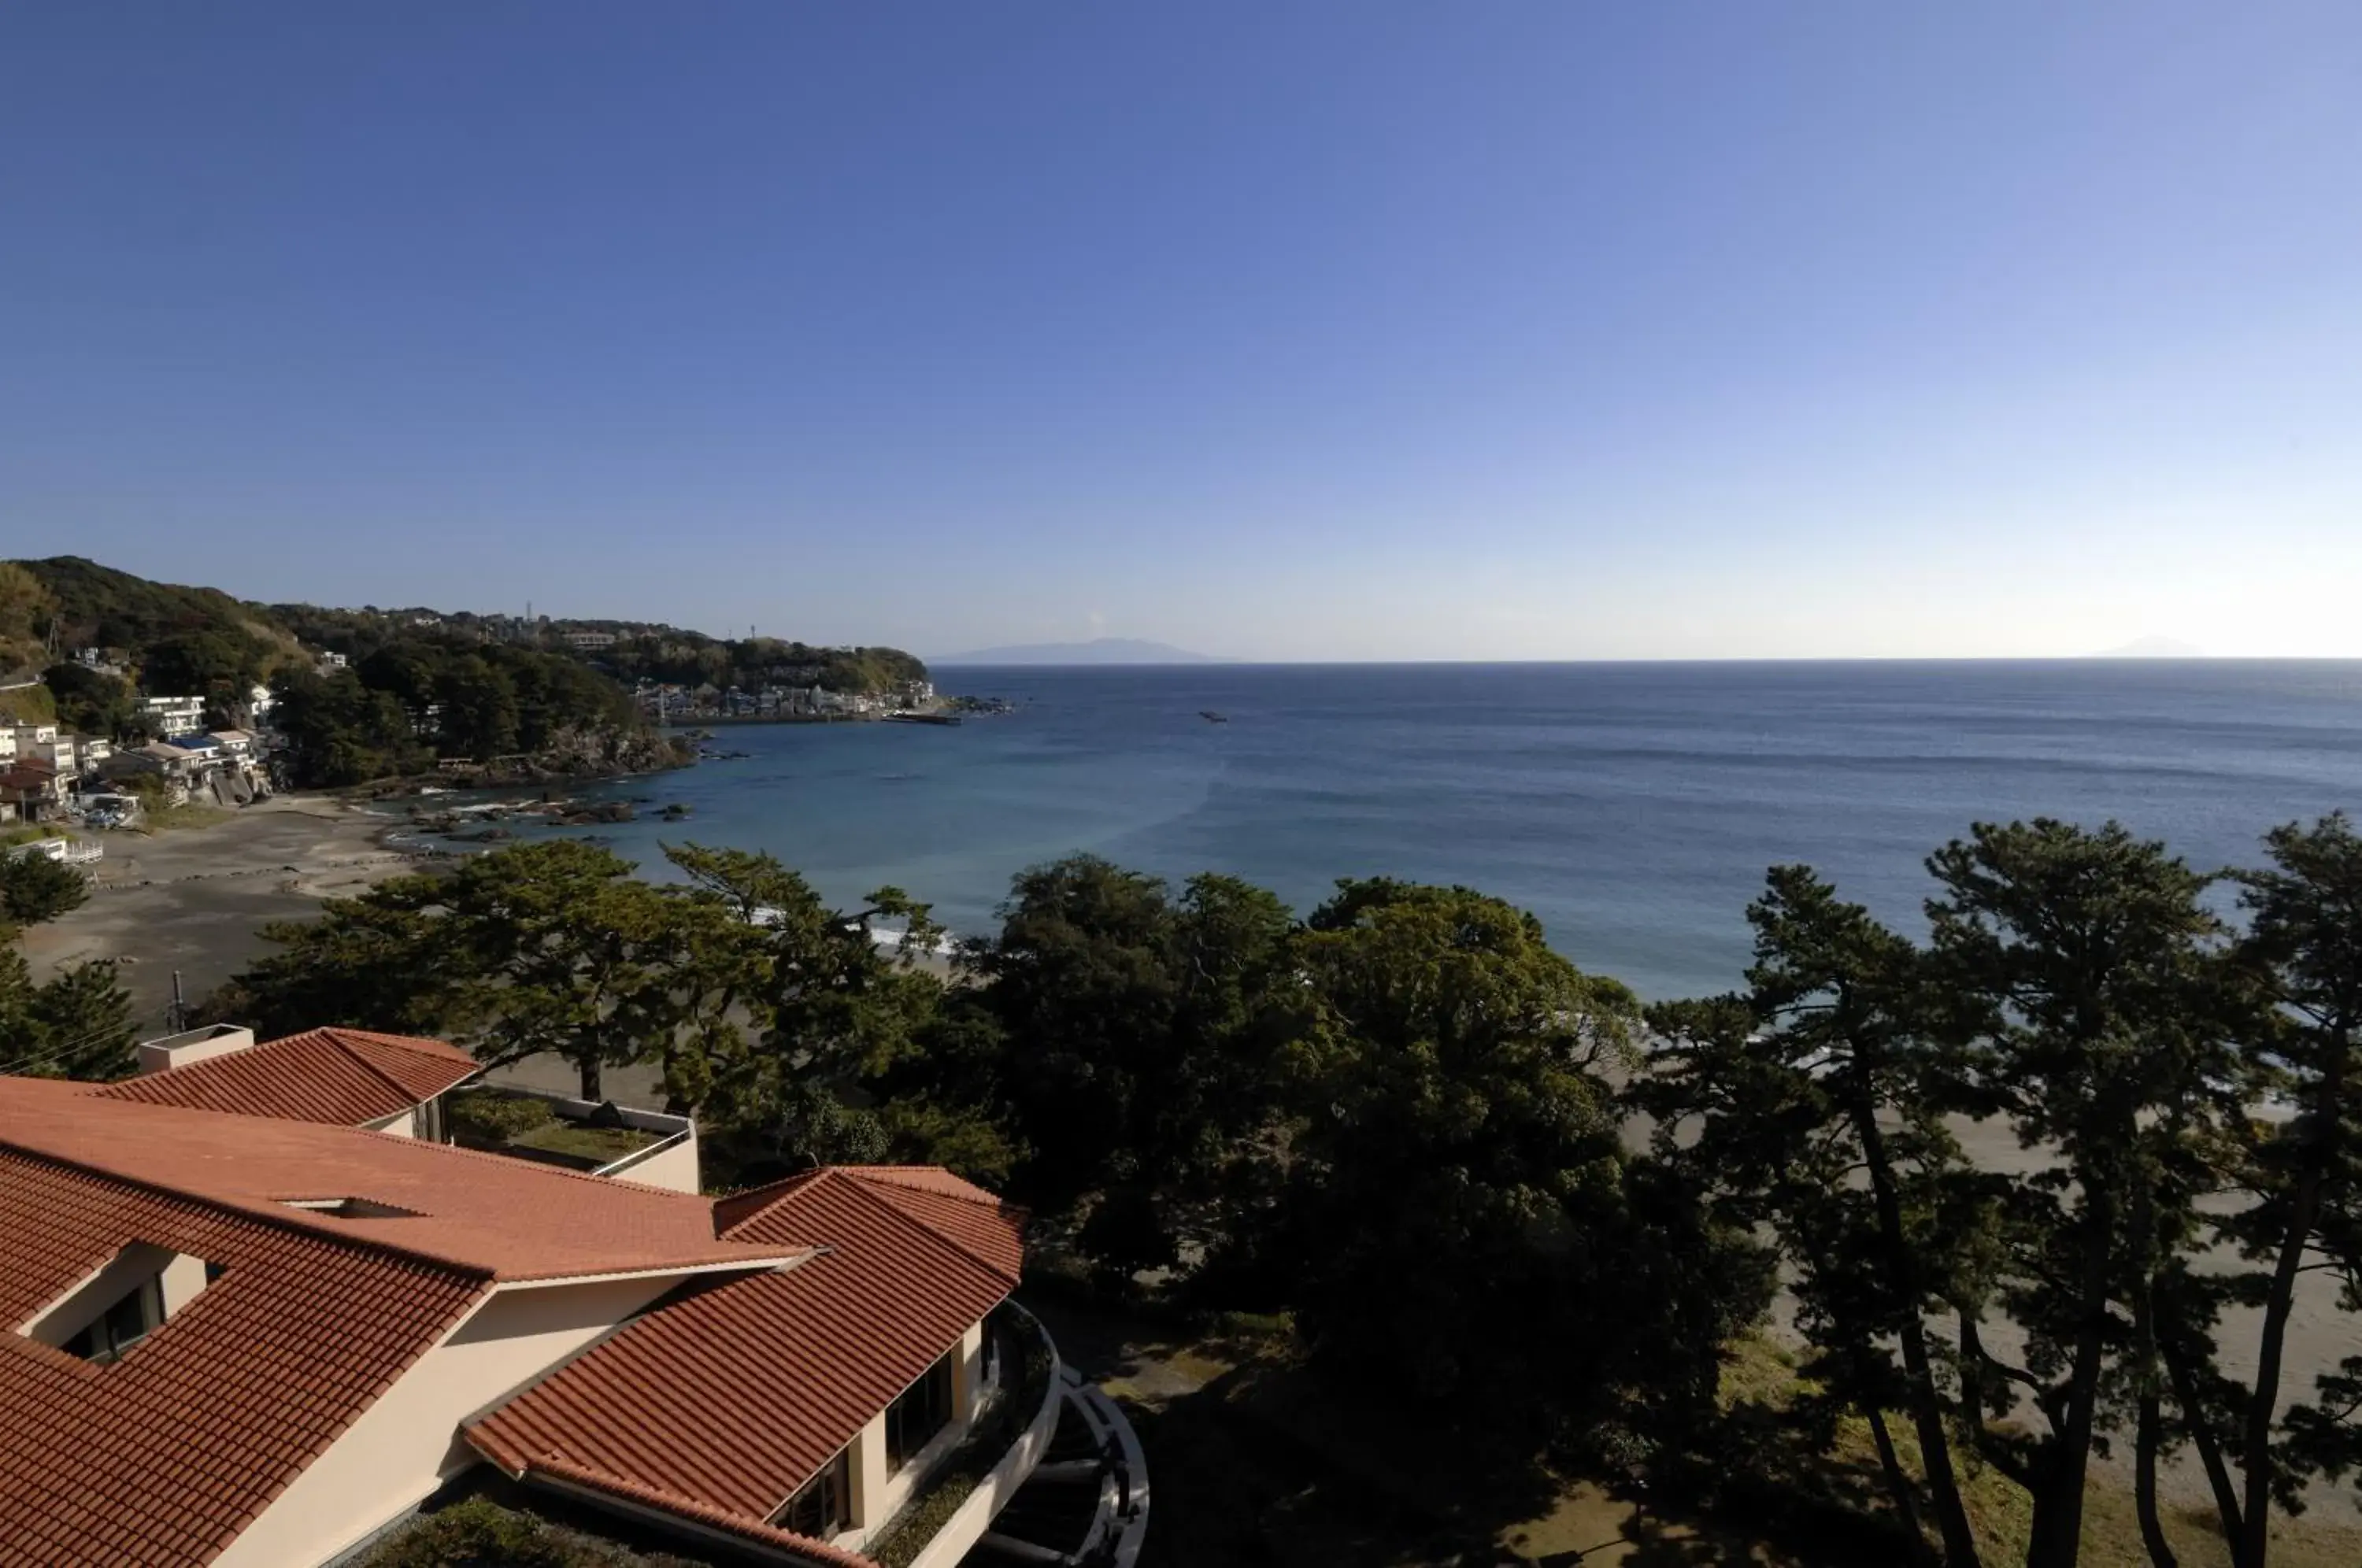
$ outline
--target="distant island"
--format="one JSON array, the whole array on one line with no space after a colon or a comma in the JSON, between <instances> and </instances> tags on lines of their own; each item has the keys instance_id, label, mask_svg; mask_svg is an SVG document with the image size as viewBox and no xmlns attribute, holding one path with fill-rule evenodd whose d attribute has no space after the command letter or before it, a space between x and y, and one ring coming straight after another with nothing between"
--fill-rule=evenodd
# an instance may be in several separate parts
<instances>
[{"instance_id":1,"label":"distant island","mask_svg":"<svg viewBox=\"0 0 2362 1568\"><path fill-rule=\"evenodd\" d=\"M2138 638L2131 642L2086 656L2097 658L2193 658L2204 657L2203 650L2191 644L2166 636L2150 635Z\"/></svg>"},{"instance_id":2,"label":"distant island","mask_svg":"<svg viewBox=\"0 0 2362 1568\"><path fill-rule=\"evenodd\" d=\"M1084 665L1142 665L1220 663L1220 658L1159 642L1127 638L1105 637L1088 641L1007 646L937 657L930 662L938 666Z\"/></svg>"}]
</instances>

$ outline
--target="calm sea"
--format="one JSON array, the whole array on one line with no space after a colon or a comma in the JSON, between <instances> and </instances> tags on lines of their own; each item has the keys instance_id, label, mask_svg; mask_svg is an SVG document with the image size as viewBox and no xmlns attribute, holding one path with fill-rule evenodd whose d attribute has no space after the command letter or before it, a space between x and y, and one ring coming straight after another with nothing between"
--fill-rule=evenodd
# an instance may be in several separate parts
<instances>
[{"instance_id":1,"label":"calm sea","mask_svg":"<svg viewBox=\"0 0 2362 1568\"><path fill-rule=\"evenodd\" d=\"M1742 911L1771 863L1807 861L1886 917L1917 929L1926 853L1975 821L2047 814L2093 823L2114 816L2205 867L2252 861L2265 828L2343 807L2362 812L2362 662L2011 662L944 669L944 690L1010 698L1018 711L951 728L876 724L725 727L716 744L754 755L606 789L689 806L690 821L602 829L623 852L656 863L660 839L770 849L845 904L886 882L929 900L955 932L985 929L1015 871L1081 849L1173 878L1212 868L1255 879L1307 910L1340 878L1375 874L1467 884L1536 911L1562 952L1658 998L1731 988L1748 956Z\"/></svg>"}]
</instances>

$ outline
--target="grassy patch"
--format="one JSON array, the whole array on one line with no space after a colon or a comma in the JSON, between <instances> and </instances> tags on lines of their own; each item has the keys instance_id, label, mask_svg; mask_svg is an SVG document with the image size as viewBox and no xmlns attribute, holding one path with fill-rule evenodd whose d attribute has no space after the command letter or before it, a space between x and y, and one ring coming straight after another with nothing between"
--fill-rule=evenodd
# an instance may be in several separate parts
<instances>
[{"instance_id":1,"label":"grassy patch","mask_svg":"<svg viewBox=\"0 0 2362 1568\"><path fill-rule=\"evenodd\" d=\"M638 1129L594 1127L561 1120L523 1132L510 1140L513 1145L608 1164L657 1142L657 1135Z\"/></svg>"},{"instance_id":2,"label":"grassy patch","mask_svg":"<svg viewBox=\"0 0 2362 1568\"><path fill-rule=\"evenodd\" d=\"M1997 1471L1955 1451L1965 1502L1985 1562L1996 1568L2022 1562L2030 1532L2032 1509L2030 1495ZM2114 1471L2095 1468L2085 1491L2081 1568L2148 1568L2129 1484ZM1725 1375L1724 1396L1731 1405L1751 1404L1777 1413L1806 1389L1787 1354L1764 1338L1741 1342ZM2281 1518L2274 1519L2272 1561L2276 1568L2348 1568L2362 1561L2362 1529L2329 1521ZM1856 1415L1840 1420L1835 1448L1821 1460L1827 1474L1859 1477L1858 1506L1878 1515L1887 1514L1884 1494L1877 1488L1877 1462L1869 1423ZM2230 1556L2210 1507L2166 1503L2163 1527L2184 1568L2230 1568ZM1921 1452L1909 1422L1894 1418L1888 1430L1907 1472L1924 1478Z\"/></svg>"},{"instance_id":3,"label":"grassy patch","mask_svg":"<svg viewBox=\"0 0 2362 1568\"><path fill-rule=\"evenodd\" d=\"M44 683L0 692L0 723L31 725L56 723L57 716L54 695Z\"/></svg>"}]
</instances>

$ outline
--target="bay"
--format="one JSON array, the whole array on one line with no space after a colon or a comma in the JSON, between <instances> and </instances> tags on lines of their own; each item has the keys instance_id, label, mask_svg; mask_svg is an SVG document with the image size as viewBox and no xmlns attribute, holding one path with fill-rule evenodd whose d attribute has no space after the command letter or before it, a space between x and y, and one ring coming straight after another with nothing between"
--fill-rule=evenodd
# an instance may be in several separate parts
<instances>
[{"instance_id":1,"label":"bay","mask_svg":"<svg viewBox=\"0 0 2362 1568\"><path fill-rule=\"evenodd\" d=\"M1809 862L1884 917L1919 930L1926 853L1977 821L2048 815L2092 824L2114 817L2206 867L2255 862L2260 834L2277 823L2362 806L2362 661L2047 662L1256 666L940 670L944 690L1010 698L1016 711L949 727L874 723L718 726L715 745L752 756L590 790L646 800L639 821L597 832L658 874L662 843L686 840L773 851L843 906L889 882L929 901L955 933L988 930L1011 876L1027 866L1082 850L1174 879L1215 869L1266 884L1304 911L1341 878L1378 875L1469 885L1535 911L1562 952L1656 999L1734 987L1749 951L1743 911L1769 864ZM654 812L677 801L689 820L655 822Z\"/></svg>"}]
</instances>

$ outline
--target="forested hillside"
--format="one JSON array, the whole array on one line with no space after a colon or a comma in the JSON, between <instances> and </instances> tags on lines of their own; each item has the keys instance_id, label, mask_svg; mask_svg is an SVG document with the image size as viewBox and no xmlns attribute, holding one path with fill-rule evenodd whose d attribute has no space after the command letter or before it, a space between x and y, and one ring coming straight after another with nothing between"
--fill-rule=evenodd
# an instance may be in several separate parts
<instances>
[{"instance_id":1,"label":"forested hillside","mask_svg":"<svg viewBox=\"0 0 2362 1568\"><path fill-rule=\"evenodd\" d=\"M543 757L562 748L567 759L547 758L547 765L581 772L634 764L627 751L648 743L628 696L612 681L564 656L500 644L422 634L386 642L354 667L322 674L304 669L281 679L274 724L285 738L284 762L291 780L304 786L338 786L430 769L444 758L489 763L504 758ZM655 766L659 760L651 754L635 766Z\"/></svg>"},{"instance_id":2,"label":"forested hillside","mask_svg":"<svg viewBox=\"0 0 2362 1568\"><path fill-rule=\"evenodd\" d=\"M153 731L140 706L140 693L204 696L213 723L248 723L257 686L270 686L278 700L271 723L287 740L280 761L290 783L336 787L429 769L447 760L523 762L535 767L583 772L659 765L663 759L626 690L640 680L715 687L816 686L841 692L885 692L927 677L922 662L892 648L823 648L776 638L717 639L695 632L636 623L559 621L431 610L249 604L216 589L160 583L72 556L0 564L0 676L39 673L43 684L18 694L18 717L50 718L76 732L135 741ZM613 643L577 648L569 633L608 633ZM104 669L75 662L84 648L100 649Z\"/></svg>"},{"instance_id":3,"label":"forested hillside","mask_svg":"<svg viewBox=\"0 0 2362 1568\"><path fill-rule=\"evenodd\" d=\"M770 637L723 640L673 628L664 628L641 635L624 636L594 657L628 683L645 679L660 683L756 690L768 686L819 687L834 692L883 693L928 678L927 666L913 655L890 647L820 647Z\"/></svg>"},{"instance_id":4,"label":"forested hillside","mask_svg":"<svg viewBox=\"0 0 2362 1568\"><path fill-rule=\"evenodd\" d=\"M39 585L45 598L34 615L33 634L61 657L85 646L125 651L144 667L159 664L228 669L260 679L304 657L298 640L266 611L215 589L160 583L74 556L14 562Z\"/></svg>"}]
</instances>

